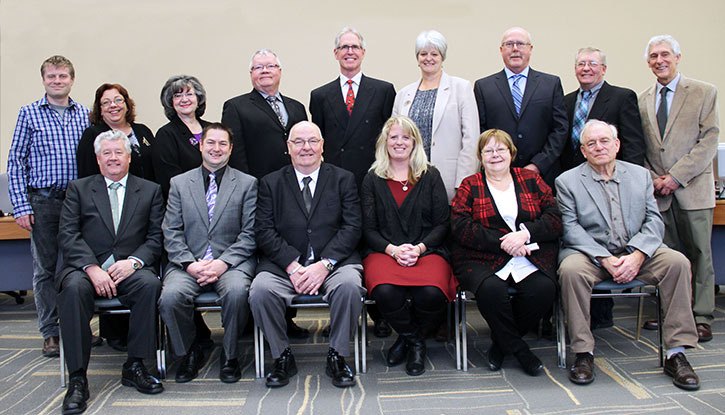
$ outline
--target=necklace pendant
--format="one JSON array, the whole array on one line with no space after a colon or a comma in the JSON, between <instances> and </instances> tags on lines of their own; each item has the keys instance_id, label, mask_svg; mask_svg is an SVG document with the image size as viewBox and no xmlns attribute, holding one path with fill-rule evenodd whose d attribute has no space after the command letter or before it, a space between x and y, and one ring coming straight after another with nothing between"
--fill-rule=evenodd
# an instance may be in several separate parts
<instances>
[{"instance_id":1,"label":"necklace pendant","mask_svg":"<svg viewBox=\"0 0 725 415\"><path fill-rule=\"evenodd\" d=\"M407 185L403 185L402 188L402 189L404 192L408 190L408 186Z\"/></svg>"}]
</instances>

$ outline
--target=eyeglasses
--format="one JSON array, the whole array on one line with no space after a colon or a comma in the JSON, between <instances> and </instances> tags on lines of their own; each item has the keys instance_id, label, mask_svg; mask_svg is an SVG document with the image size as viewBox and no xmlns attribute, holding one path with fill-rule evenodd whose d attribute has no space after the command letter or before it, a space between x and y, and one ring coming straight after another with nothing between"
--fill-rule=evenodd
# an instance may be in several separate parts
<instances>
[{"instance_id":1,"label":"eyeglasses","mask_svg":"<svg viewBox=\"0 0 725 415\"><path fill-rule=\"evenodd\" d=\"M262 64L258 64L251 67L251 71L255 72L259 72L265 70L276 70L280 68L280 64L265 64L267 65Z\"/></svg>"},{"instance_id":2,"label":"eyeglasses","mask_svg":"<svg viewBox=\"0 0 725 415\"><path fill-rule=\"evenodd\" d=\"M509 149L505 147L500 147L502 148L493 148L485 149L481 152L487 157L490 157L494 155L494 153L498 154L499 155L503 155L509 152Z\"/></svg>"},{"instance_id":3,"label":"eyeglasses","mask_svg":"<svg viewBox=\"0 0 725 415\"><path fill-rule=\"evenodd\" d=\"M508 41L501 44L501 46L508 49L512 49L516 46L519 50L525 47L532 45L531 44L527 42L513 41Z\"/></svg>"},{"instance_id":4,"label":"eyeglasses","mask_svg":"<svg viewBox=\"0 0 725 415\"><path fill-rule=\"evenodd\" d=\"M585 143L581 144L587 148L587 149L592 150L596 148L597 144L601 145L602 147L606 147L612 143L613 141L614 140L608 137L604 137L604 138L590 140Z\"/></svg>"},{"instance_id":5,"label":"eyeglasses","mask_svg":"<svg viewBox=\"0 0 725 415\"><path fill-rule=\"evenodd\" d=\"M586 67L588 64L591 69L597 69L600 65L600 63L596 61L580 61L576 63L576 67L582 69Z\"/></svg>"},{"instance_id":6,"label":"eyeglasses","mask_svg":"<svg viewBox=\"0 0 725 415\"><path fill-rule=\"evenodd\" d=\"M305 140L306 139L301 139L289 140L289 142L293 144L296 148L302 148L306 145L304 144L309 144L310 147L315 147L320 144L322 140L318 138L312 138Z\"/></svg>"},{"instance_id":7,"label":"eyeglasses","mask_svg":"<svg viewBox=\"0 0 725 415\"><path fill-rule=\"evenodd\" d=\"M118 97L112 100L105 100L100 102L100 106L103 108L110 106L112 103L118 105L116 106L120 106L125 103L125 99L121 97Z\"/></svg>"},{"instance_id":8,"label":"eyeglasses","mask_svg":"<svg viewBox=\"0 0 725 415\"><path fill-rule=\"evenodd\" d=\"M173 99L178 100L180 100L184 98L188 98L190 99L195 96L195 93L193 92L183 92L185 93L180 92L178 93L174 93L173 95Z\"/></svg>"},{"instance_id":9,"label":"eyeglasses","mask_svg":"<svg viewBox=\"0 0 725 415\"><path fill-rule=\"evenodd\" d=\"M359 45L341 45L337 47L336 50L341 51L345 50L355 52L359 51L363 48Z\"/></svg>"}]
</instances>

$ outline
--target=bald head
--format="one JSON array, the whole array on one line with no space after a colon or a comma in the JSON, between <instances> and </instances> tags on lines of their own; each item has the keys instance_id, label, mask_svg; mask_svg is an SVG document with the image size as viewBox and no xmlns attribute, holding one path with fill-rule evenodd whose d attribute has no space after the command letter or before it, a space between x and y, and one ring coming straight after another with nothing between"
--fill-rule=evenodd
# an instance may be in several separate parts
<instances>
[{"instance_id":1,"label":"bald head","mask_svg":"<svg viewBox=\"0 0 725 415\"><path fill-rule=\"evenodd\" d=\"M295 169L303 174L307 174L311 173L320 167L322 161L323 145L323 141L319 127L314 123L307 121L301 121L292 127L289 134L289 138L287 142L292 164Z\"/></svg>"},{"instance_id":2,"label":"bald head","mask_svg":"<svg viewBox=\"0 0 725 415\"><path fill-rule=\"evenodd\" d=\"M501 43L500 48L501 55L505 66L511 71L517 74L521 72L528 67L531 54L533 47L531 43L531 36L528 31L520 27L512 27L504 32Z\"/></svg>"}]
</instances>

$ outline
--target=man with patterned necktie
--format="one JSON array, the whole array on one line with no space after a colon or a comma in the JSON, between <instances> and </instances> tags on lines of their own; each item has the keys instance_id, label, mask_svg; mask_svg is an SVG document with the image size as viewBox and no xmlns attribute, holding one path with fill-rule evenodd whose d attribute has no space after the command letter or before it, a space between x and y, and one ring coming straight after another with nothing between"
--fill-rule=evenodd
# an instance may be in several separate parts
<instances>
[{"instance_id":1,"label":"man with patterned necktie","mask_svg":"<svg viewBox=\"0 0 725 415\"><path fill-rule=\"evenodd\" d=\"M204 358L202 348L195 341L195 327L193 319L193 299L204 291L215 291L220 297L222 324L224 328L223 349L219 362L220 368L219 377L222 382L233 383L241 378L240 352L238 342L248 318L248 290L256 267L254 232L254 222L257 194L257 179L227 165L232 152L231 131L221 123L213 123L204 128L201 140L202 166L172 178L165 217L163 222L164 242L169 262L164 272L163 289L159 303L160 314L168 328L174 354L182 358L174 379L178 383L189 382L198 376Z\"/></svg>"}]
</instances>

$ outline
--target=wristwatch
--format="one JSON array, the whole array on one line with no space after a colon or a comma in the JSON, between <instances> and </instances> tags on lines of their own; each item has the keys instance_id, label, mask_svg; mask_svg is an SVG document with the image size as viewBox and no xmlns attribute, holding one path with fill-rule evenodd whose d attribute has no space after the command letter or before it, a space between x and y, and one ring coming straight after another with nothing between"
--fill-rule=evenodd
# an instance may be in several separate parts
<instances>
[{"instance_id":1,"label":"wristwatch","mask_svg":"<svg viewBox=\"0 0 725 415\"><path fill-rule=\"evenodd\" d=\"M334 269L334 265L333 264L329 259L325 258L324 258L320 260L322 263L328 271L332 271Z\"/></svg>"},{"instance_id":2,"label":"wristwatch","mask_svg":"<svg viewBox=\"0 0 725 415\"><path fill-rule=\"evenodd\" d=\"M134 270L138 270L142 267L140 262L138 261L139 260L131 259L132 263L132 266Z\"/></svg>"}]
</instances>

